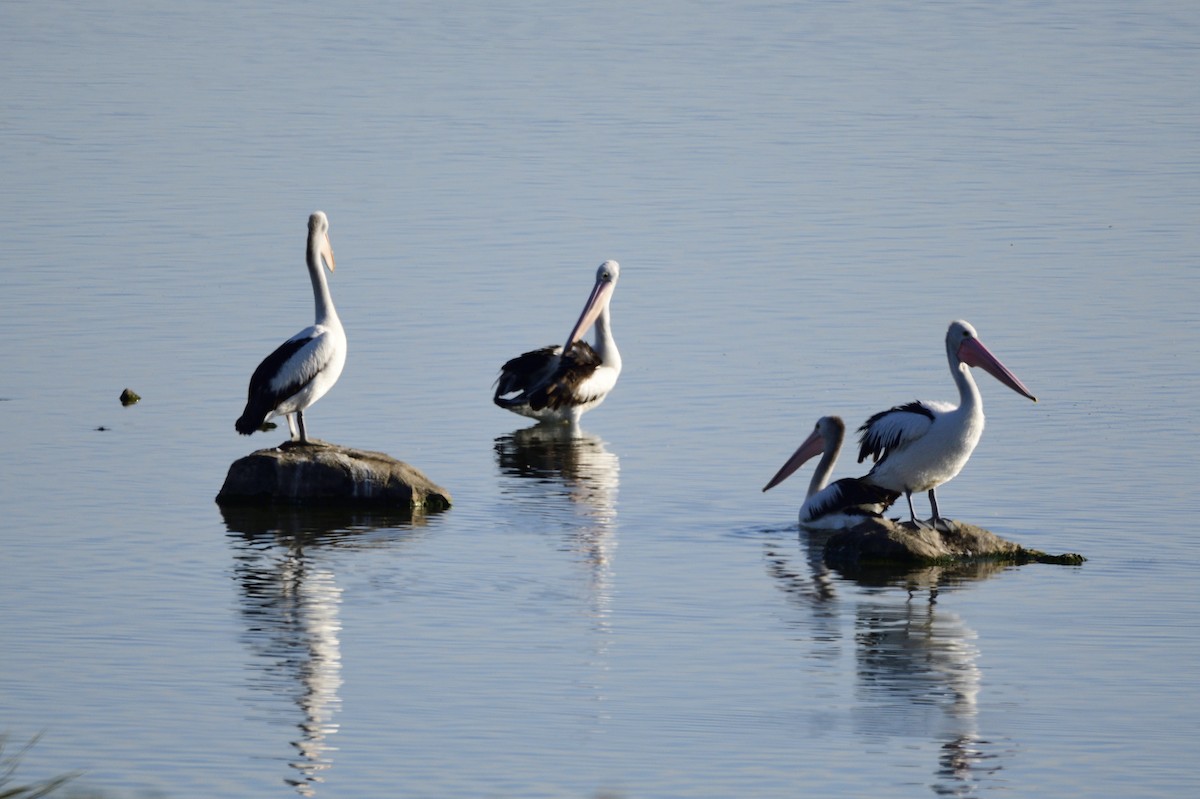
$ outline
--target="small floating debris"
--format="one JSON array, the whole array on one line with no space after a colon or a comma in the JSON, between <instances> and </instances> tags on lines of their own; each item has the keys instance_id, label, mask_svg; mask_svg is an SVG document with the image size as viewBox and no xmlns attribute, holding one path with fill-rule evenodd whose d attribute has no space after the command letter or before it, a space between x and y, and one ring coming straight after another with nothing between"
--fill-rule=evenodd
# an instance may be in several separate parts
<instances>
[{"instance_id":1,"label":"small floating debris","mask_svg":"<svg viewBox=\"0 0 1200 799\"><path fill-rule=\"evenodd\" d=\"M137 403L143 398L135 392L127 387L121 393L119 398L122 405L127 407Z\"/></svg>"},{"instance_id":2,"label":"small floating debris","mask_svg":"<svg viewBox=\"0 0 1200 799\"><path fill-rule=\"evenodd\" d=\"M100 425L93 429L96 431L104 432L105 431L109 431L111 428L108 427L103 425Z\"/></svg>"}]
</instances>

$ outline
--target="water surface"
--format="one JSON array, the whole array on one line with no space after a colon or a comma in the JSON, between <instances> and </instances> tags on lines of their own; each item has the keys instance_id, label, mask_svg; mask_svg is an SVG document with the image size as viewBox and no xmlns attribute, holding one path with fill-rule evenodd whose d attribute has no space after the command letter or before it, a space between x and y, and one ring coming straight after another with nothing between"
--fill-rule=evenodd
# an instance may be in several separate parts
<instances>
[{"instance_id":1,"label":"water surface","mask_svg":"<svg viewBox=\"0 0 1200 799\"><path fill-rule=\"evenodd\" d=\"M42 733L17 775L28 780L79 769L79 784L108 796L774 797L783 796L1178 796L1196 787L1197 563L1192 533L1198 392L1200 21L1188 3L717 5L612 3L584 10L533 2L497 6L280 4L179 6L9 3L0 12L6 286L2 308L0 610L0 732L15 742ZM989 427L967 470L939 492L942 510L1034 548L1085 553L1086 565L914 574L892 582L831 571L795 522L807 471L764 496L759 490L822 414L837 413L855 426L876 410L915 398L954 399L941 341L951 318L970 319L990 349L1040 397L1036 406L981 375ZM454 495L452 510L432 516L222 512L212 501L232 460L284 434L239 438L232 429L257 360L312 317L302 251L308 213L327 211L338 267L330 283L351 344L342 380L305 418L314 437L387 452L415 464ZM541 437L488 402L498 365L520 351L562 340L604 258L624 267L612 312L626 367L614 395L586 417L578 440ZM129 385L145 400L123 409L116 398ZM837 476L859 471L847 451Z\"/></svg>"}]
</instances>

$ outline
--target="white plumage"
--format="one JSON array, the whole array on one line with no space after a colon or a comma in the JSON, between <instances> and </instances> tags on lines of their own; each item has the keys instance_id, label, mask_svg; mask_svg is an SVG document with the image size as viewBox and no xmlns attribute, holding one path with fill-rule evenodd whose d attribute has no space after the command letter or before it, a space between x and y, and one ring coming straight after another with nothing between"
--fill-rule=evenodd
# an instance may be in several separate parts
<instances>
[{"instance_id":1,"label":"white plumage","mask_svg":"<svg viewBox=\"0 0 1200 799\"><path fill-rule=\"evenodd\" d=\"M910 497L914 491L928 491L934 527L941 521L934 490L960 473L978 443L984 428L984 417L980 392L971 374L971 366L981 367L1014 391L1036 402L1036 398L978 339L975 329L967 322L961 320L950 323L945 342L950 370L959 391L959 406L941 402L915 401L873 415L859 428L860 440L859 463L871 456L874 466L864 480L883 489L903 493L907 499L912 523L918 524Z\"/></svg>"},{"instance_id":2,"label":"white plumage","mask_svg":"<svg viewBox=\"0 0 1200 799\"><path fill-rule=\"evenodd\" d=\"M609 259L599 266L592 291L564 346L553 345L519 355L505 363L497 380L493 401L498 406L544 423L565 422L575 425L583 413L601 403L614 388L623 365L611 329L610 304L620 273L620 265ZM580 339L594 323L596 331L595 345L589 345Z\"/></svg>"},{"instance_id":3,"label":"white plumage","mask_svg":"<svg viewBox=\"0 0 1200 799\"><path fill-rule=\"evenodd\" d=\"M325 264L333 273L335 261L328 233L329 224L325 213L318 211L310 215L307 254L307 263L314 293L315 323L290 338L263 360L251 377L245 410L234 426L240 434L249 435L260 428L271 416L286 416L292 442L308 442L302 413L328 392L338 379L343 369L347 351L347 340L332 299L324 272Z\"/></svg>"},{"instance_id":4,"label":"white plumage","mask_svg":"<svg viewBox=\"0 0 1200 799\"><path fill-rule=\"evenodd\" d=\"M853 527L870 518L877 518L898 498L898 493L887 491L858 478L846 477L828 485L828 480L841 449L844 437L845 425L841 418L836 416L825 416L818 420L812 432L762 490L766 491L782 482L807 461L818 454L822 456L812 476L804 502L799 511L799 522L801 526L812 529L843 529Z\"/></svg>"}]
</instances>

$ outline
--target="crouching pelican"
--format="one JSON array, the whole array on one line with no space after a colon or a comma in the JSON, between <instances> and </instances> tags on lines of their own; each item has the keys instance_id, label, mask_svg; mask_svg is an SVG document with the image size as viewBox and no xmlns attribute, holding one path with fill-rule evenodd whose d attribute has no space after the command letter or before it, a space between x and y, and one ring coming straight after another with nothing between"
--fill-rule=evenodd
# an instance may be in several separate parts
<instances>
[{"instance_id":1,"label":"crouching pelican","mask_svg":"<svg viewBox=\"0 0 1200 799\"><path fill-rule=\"evenodd\" d=\"M984 428L984 417L980 392L971 374L970 367L981 367L1014 391L1036 402L1036 398L978 339L976 331L966 320L950 323L945 342L950 371L959 390L960 400L958 407L943 402L915 401L873 415L859 428L860 440L859 463L870 455L875 465L863 479L883 489L904 493L908 503L911 521L918 526L911 498L913 491L927 491L932 509L932 525L937 528L941 520L934 489L953 478L962 470L979 441Z\"/></svg>"},{"instance_id":2,"label":"crouching pelican","mask_svg":"<svg viewBox=\"0 0 1200 799\"><path fill-rule=\"evenodd\" d=\"M813 529L843 529L853 527L869 518L878 518L900 495L871 484L864 479L847 477L828 484L829 476L840 452L844 437L845 425L841 418L836 416L825 416L818 420L813 431L762 490L766 491L782 482L807 461L818 454L822 456L811 479L805 500L799 512L799 525Z\"/></svg>"},{"instance_id":3,"label":"crouching pelican","mask_svg":"<svg viewBox=\"0 0 1200 799\"><path fill-rule=\"evenodd\" d=\"M303 412L325 394L337 381L343 369L347 351L347 340L332 299L324 272L325 265L334 272L335 261L328 233L329 222L325 213L317 210L310 216L308 226L307 263L315 299L315 320L313 325L302 330L286 341L262 361L250 379L246 407L234 426L240 434L249 435L257 430L272 416L286 416L292 441L307 443Z\"/></svg>"},{"instance_id":4,"label":"crouching pelican","mask_svg":"<svg viewBox=\"0 0 1200 799\"><path fill-rule=\"evenodd\" d=\"M565 421L575 426L583 413L601 403L615 386L622 367L621 357L612 334L609 305L619 277L620 267L616 261L607 260L597 268L595 284L579 318L562 347L554 345L524 353L505 363L496 382L494 402L499 407L548 423ZM591 346L581 338L594 322L596 331L595 345Z\"/></svg>"}]
</instances>

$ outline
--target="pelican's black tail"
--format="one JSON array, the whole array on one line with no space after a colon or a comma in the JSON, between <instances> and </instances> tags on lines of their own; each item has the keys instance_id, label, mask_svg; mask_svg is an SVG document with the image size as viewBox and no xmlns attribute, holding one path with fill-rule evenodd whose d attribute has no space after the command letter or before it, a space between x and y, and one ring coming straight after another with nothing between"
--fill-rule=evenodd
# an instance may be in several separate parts
<instances>
[{"instance_id":1,"label":"pelican's black tail","mask_svg":"<svg viewBox=\"0 0 1200 799\"><path fill-rule=\"evenodd\" d=\"M247 412L240 417L235 423L235 428L238 433L244 435L249 435L257 431L265 421L265 416L257 421Z\"/></svg>"}]
</instances>

